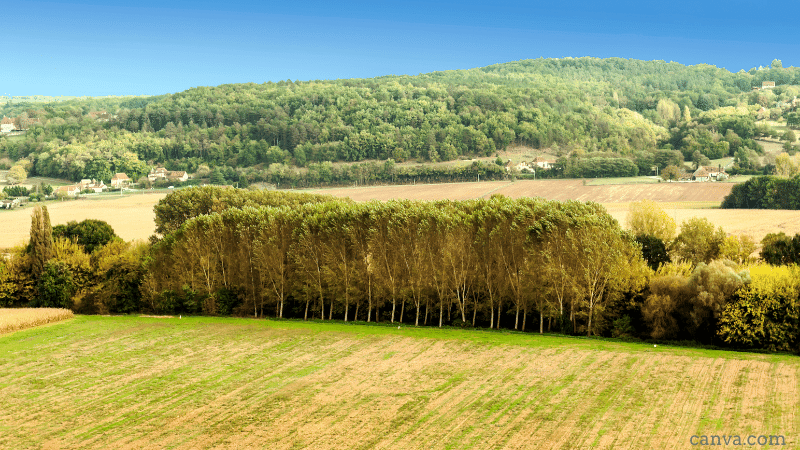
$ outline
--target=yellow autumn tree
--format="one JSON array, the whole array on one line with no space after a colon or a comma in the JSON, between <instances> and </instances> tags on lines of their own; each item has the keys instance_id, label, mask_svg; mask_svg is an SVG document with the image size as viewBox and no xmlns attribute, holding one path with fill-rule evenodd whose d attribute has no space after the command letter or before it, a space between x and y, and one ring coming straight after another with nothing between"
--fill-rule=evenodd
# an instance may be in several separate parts
<instances>
[{"instance_id":1,"label":"yellow autumn tree","mask_svg":"<svg viewBox=\"0 0 800 450\"><path fill-rule=\"evenodd\" d=\"M631 203L627 217L627 225L634 235L638 236L643 235L648 235L657 237L666 243L670 242L675 236L676 228L676 223L656 202L649 200L644 200Z\"/></svg>"}]
</instances>

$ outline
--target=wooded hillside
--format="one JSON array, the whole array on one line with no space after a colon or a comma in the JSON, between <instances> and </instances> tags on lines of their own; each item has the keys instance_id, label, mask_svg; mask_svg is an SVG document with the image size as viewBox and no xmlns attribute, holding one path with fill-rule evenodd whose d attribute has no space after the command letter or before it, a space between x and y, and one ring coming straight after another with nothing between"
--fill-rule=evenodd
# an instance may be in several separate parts
<instances>
[{"instance_id":1,"label":"wooded hillside","mask_svg":"<svg viewBox=\"0 0 800 450\"><path fill-rule=\"evenodd\" d=\"M165 164L169 169L194 172L202 163L220 170L229 181L270 181L292 166L303 167L329 161L395 160L446 161L465 156L488 156L515 143L578 159L590 152L603 152L598 156L629 159L633 164L609 164L611 175L631 175L634 164L639 174L683 160L735 156L743 168L752 168L759 147L751 138L773 133L766 125L756 124L757 111L763 107L776 117L793 112L800 78L800 69L775 66L736 73L706 65L686 66L673 62L586 58L526 60L467 70L444 71L414 76L389 76L370 79L238 84L193 88L177 94L149 97L73 100L48 104L11 103L0 107L0 115L25 115L43 120L20 138L0 138L0 155L14 161L22 158L32 175L104 179L121 170L133 177L141 176L150 164ZM569 172L566 158L556 169L578 177L582 170ZM764 81L775 81L775 89L752 90ZM109 120L96 120L98 109L108 110ZM344 181L353 178L352 174L339 175Z\"/></svg>"}]
</instances>

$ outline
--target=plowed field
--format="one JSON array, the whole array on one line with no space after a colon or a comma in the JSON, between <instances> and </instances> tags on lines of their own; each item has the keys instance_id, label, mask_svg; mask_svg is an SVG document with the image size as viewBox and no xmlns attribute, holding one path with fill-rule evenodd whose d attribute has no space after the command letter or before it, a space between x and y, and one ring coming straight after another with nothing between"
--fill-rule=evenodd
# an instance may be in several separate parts
<instances>
[{"instance_id":1,"label":"plowed field","mask_svg":"<svg viewBox=\"0 0 800 450\"><path fill-rule=\"evenodd\" d=\"M793 356L757 355L558 337L474 331L440 330L239 319L189 318L79 317L70 321L0 337L0 448L102 448L435 449L458 448L491 449L645 449L686 449L693 435L784 435L787 449L800 446L800 359Z\"/></svg>"}]
</instances>

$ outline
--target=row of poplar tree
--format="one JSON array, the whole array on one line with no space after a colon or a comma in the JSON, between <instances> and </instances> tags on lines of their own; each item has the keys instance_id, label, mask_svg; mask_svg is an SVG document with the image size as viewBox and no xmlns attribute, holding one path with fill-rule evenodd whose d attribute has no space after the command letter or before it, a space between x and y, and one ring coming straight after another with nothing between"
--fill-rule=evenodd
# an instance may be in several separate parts
<instances>
[{"instance_id":1,"label":"row of poplar tree","mask_svg":"<svg viewBox=\"0 0 800 450\"><path fill-rule=\"evenodd\" d=\"M477 320L497 328L506 313L513 315L514 329L525 329L529 314L536 315L540 332L555 321L560 329L581 329L590 334L607 301L635 290L644 283L646 267L637 244L599 204L493 197L489 199L432 202L402 201L356 203L346 200L287 194L238 194L233 190L222 197L203 187L174 194L156 208L158 228L166 236L154 245L145 296L152 310L193 310L206 313L247 313L255 316L274 315L372 321L383 315L392 322L412 319L415 325L457 323L475 325Z\"/></svg>"},{"instance_id":2,"label":"row of poplar tree","mask_svg":"<svg viewBox=\"0 0 800 450\"><path fill-rule=\"evenodd\" d=\"M316 194L196 186L171 193L155 206L157 233L149 243L127 243L118 238L105 222L90 220L51 227L46 207L35 207L29 244L10 251L10 257L0 259L0 306L41 306L70 308L81 313L147 313L228 315L467 326L520 329L533 328L543 331L690 341L745 348L800 352L800 281L795 255L799 236L769 235L762 243L763 264L752 260L753 245L699 220L685 222L676 238L674 222L655 204L645 202L632 209L627 224L637 236L635 240L597 204L494 197L488 199L431 202L401 201L359 203ZM654 251L653 242L661 242L661 252Z\"/></svg>"}]
</instances>

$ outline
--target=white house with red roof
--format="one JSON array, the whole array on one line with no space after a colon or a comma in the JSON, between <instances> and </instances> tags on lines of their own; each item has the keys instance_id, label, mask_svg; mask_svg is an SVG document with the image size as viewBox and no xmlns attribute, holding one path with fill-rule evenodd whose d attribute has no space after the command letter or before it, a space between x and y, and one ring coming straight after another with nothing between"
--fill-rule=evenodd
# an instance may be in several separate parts
<instances>
[{"instance_id":1,"label":"white house with red roof","mask_svg":"<svg viewBox=\"0 0 800 450\"><path fill-rule=\"evenodd\" d=\"M16 128L12 119L4 116L2 120L0 122L0 132L5 133L9 133L11 132Z\"/></svg>"},{"instance_id":2,"label":"white house with red roof","mask_svg":"<svg viewBox=\"0 0 800 450\"><path fill-rule=\"evenodd\" d=\"M110 181L112 188L120 188L126 186L131 183L131 179L124 173L115 173L112 177Z\"/></svg>"}]
</instances>

